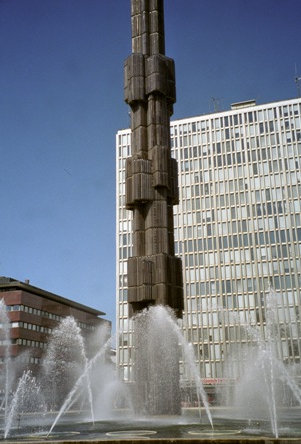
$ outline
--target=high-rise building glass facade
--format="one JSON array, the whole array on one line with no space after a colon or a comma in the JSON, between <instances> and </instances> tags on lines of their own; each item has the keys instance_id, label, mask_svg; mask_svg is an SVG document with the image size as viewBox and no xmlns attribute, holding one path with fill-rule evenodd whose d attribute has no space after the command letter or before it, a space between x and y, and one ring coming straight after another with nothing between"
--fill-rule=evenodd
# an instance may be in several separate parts
<instances>
[{"instance_id":1,"label":"high-rise building glass facade","mask_svg":"<svg viewBox=\"0 0 301 444\"><path fill-rule=\"evenodd\" d=\"M300 364L301 348L301 163L301 98L258 105L251 101L232 105L231 110L178 120L171 122L171 136L172 156L178 159L180 203L174 210L176 254L182 256L185 306L182 327L186 338L194 347L202 378L223 378L225 360L235 345L242 347L252 340L243 326L249 324L257 327L264 336L266 324L267 295L272 290L276 296L276 313L278 328L275 334L279 336L278 356L287 364ZM131 322L128 318L127 293L127 259L131 254L131 212L125 209L125 160L130 154L130 129L118 131L116 138L117 156L117 302L117 361L124 380L131 380Z\"/></svg>"}]
</instances>

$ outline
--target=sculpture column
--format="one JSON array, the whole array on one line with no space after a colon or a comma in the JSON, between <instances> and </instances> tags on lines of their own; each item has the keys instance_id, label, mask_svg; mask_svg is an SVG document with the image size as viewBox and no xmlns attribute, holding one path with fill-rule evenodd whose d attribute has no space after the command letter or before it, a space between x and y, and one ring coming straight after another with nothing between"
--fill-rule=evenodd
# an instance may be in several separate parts
<instances>
[{"instance_id":1,"label":"sculpture column","mask_svg":"<svg viewBox=\"0 0 301 444\"><path fill-rule=\"evenodd\" d=\"M133 256L128 259L128 299L130 310L130 316L151 305L166 305L172 308L178 317L182 317L183 302L182 263L174 253L173 205L178 204L177 161L171 157L170 140L170 118L176 98L174 61L165 55L163 0L131 0L132 39L132 53L125 62L125 101L131 106L132 155L126 162L126 208L133 211Z\"/></svg>"},{"instance_id":2,"label":"sculpture column","mask_svg":"<svg viewBox=\"0 0 301 444\"><path fill-rule=\"evenodd\" d=\"M125 62L125 100L131 108L131 140L132 156L126 160L126 208L133 212L133 255L128 260L128 293L129 315L132 316L153 305L171 306L177 317L182 317L183 302L182 260L174 255L173 205L178 204L177 161L171 157L170 136L170 118L176 98L174 61L165 55L163 0L131 0L132 44L132 53ZM172 337L165 341L148 316L144 314L136 317L134 338L135 352L134 370L136 410L152 414L180 414L179 359L177 338ZM168 361L164 359L164 344L166 349L172 350L171 357ZM156 329L157 337L147 334L149 328Z\"/></svg>"}]
</instances>

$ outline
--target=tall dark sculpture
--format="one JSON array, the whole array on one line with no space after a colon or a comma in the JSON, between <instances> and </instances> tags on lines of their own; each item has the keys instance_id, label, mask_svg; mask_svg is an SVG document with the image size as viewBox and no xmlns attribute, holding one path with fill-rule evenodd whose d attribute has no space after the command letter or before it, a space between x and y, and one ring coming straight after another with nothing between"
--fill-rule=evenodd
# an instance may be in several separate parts
<instances>
[{"instance_id":1,"label":"tall dark sculpture","mask_svg":"<svg viewBox=\"0 0 301 444\"><path fill-rule=\"evenodd\" d=\"M129 313L132 316L153 305L170 306L178 317L182 317L183 301L182 264L180 259L174 255L173 205L178 204L177 161L171 158L170 139L170 117L173 112L173 104L176 99L174 61L165 56L163 0L131 0L132 42L132 53L125 62L125 101L131 106L132 156L126 162L126 207L133 212L133 256L128 259L128 291ZM178 339L170 332L162 333L160 329L166 322L157 320L152 311L136 316L134 331L134 403L137 411L152 414L179 414L181 410L180 399Z\"/></svg>"},{"instance_id":2,"label":"tall dark sculpture","mask_svg":"<svg viewBox=\"0 0 301 444\"><path fill-rule=\"evenodd\" d=\"M170 117L173 112L173 104L176 99L174 61L165 56L164 21L163 0L131 0L132 42L132 53L125 62L125 101L131 106L132 156L126 162L126 208L133 211L133 256L128 259L128 299L131 316L151 305L167 305L175 311L177 317L181 317L183 308L182 260L174 255L173 205L178 204L177 161L171 158L170 139Z\"/></svg>"}]
</instances>

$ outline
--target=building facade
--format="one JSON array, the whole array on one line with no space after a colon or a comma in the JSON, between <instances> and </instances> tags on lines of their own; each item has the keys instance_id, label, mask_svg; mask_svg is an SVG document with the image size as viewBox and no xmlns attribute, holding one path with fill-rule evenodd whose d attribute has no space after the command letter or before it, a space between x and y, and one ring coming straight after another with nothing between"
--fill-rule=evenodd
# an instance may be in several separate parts
<instances>
[{"instance_id":1,"label":"building facade","mask_svg":"<svg viewBox=\"0 0 301 444\"><path fill-rule=\"evenodd\" d=\"M178 160L180 204L174 208L175 251L183 260L184 306L182 326L185 337L193 346L202 377L207 384L224 377L226 359L236 345L242 347L251 340L244 325L256 326L264 336L267 324L268 294L272 292L276 295L276 314L279 357L287 364L300 364L301 346L301 266L301 98L260 105L252 101L233 104L231 110L178 120L171 122L171 136L172 156ZM118 131L116 136L117 204L117 249L116 289L117 325L117 360L121 375L127 381L131 381L131 334L132 324L128 316L127 291L127 259L131 254L132 214L125 209L125 161L131 154L130 129Z\"/></svg>"},{"instance_id":2,"label":"building facade","mask_svg":"<svg viewBox=\"0 0 301 444\"><path fill-rule=\"evenodd\" d=\"M74 317L81 329L83 337L87 339L89 335L95 331L100 325L106 325L110 329L112 323L100 317L106 314L105 313L75 302L31 285L27 282L18 281L12 278L0 277L0 297L6 305L6 309L10 322L10 331L11 341L10 354L13 359L22 355L26 361L25 364L30 364L34 371L38 370L41 360L48 345L48 339L54 329L65 317L70 316ZM4 344L0 344L0 363L5 359Z\"/></svg>"}]
</instances>

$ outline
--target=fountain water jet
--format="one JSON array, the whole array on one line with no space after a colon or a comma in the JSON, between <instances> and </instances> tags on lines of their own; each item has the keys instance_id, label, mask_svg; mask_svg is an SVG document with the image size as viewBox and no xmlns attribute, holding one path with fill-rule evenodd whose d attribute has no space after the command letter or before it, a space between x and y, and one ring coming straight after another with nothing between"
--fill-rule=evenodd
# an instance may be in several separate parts
<instances>
[{"instance_id":1,"label":"fountain water jet","mask_svg":"<svg viewBox=\"0 0 301 444\"><path fill-rule=\"evenodd\" d=\"M1 391L4 392L3 402L1 406L4 410L5 421L6 423L8 412L8 405L10 386L10 376L9 378L10 370L10 348L11 344L10 335L10 322L8 316L6 312L6 306L3 300L0 300L0 322L1 326L0 333L2 342L3 341L5 350L4 355L5 370L4 373L4 380L1 381L2 383Z\"/></svg>"},{"instance_id":2,"label":"fountain water jet","mask_svg":"<svg viewBox=\"0 0 301 444\"><path fill-rule=\"evenodd\" d=\"M136 348L135 353L134 366L143 366L147 359L152 363L136 373L143 381L135 381L139 389L148 390L148 396L136 394L137 410L141 412L141 399L147 398L148 402L147 412L157 414L161 412L167 414L173 412L173 408L166 404L166 400L172 400L172 394L168 393L172 388L172 382L178 378L179 359L180 359L179 353L180 349L182 353L183 362L191 376L196 389L198 400L201 400L205 408L209 422L213 426L208 400L197 368L195 362L195 358L193 350L186 341L174 315L170 308L158 305L159 306L153 306L136 315L134 319L134 331Z\"/></svg>"},{"instance_id":3,"label":"fountain water jet","mask_svg":"<svg viewBox=\"0 0 301 444\"><path fill-rule=\"evenodd\" d=\"M73 317L65 317L53 331L49 339L49 344L45 358L43 362L43 366L45 382L45 387L49 387L49 401L52 397L52 408L58 408L76 380L82 372L82 368L86 365L86 357L84 344L80 329ZM88 379L87 382L87 391L88 395L92 391Z\"/></svg>"},{"instance_id":4,"label":"fountain water jet","mask_svg":"<svg viewBox=\"0 0 301 444\"><path fill-rule=\"evenodd\" d=\"M69 409L73 404L76 400L79 395L79 392L82 387L84 380L89 378L89 371L91 370L98 360L102 358L110 345L111 341L110 337L107 342L103 345L96 355L85 365L84 371L77 380L74 386L64 401L50 429L47 436L51 433L53 429L65 411Z\"/></svg>"},{"instance_id":5,"label":"fountain water jet","mask_svg":"<svg viewBox=\"0 0 301 444\"><path fill-rule=\"evenodd\" d=\"M227 418L218 421L216 413L221 410L210 411L205 391L202 387L199 371L195 364L195 358L191 345L185 342L181 329L171 310L161 306L155 306L138 315L149 330L141 331L142 336L150 335L147 344L153 356L159 361L158 370L154 370L160 390L152 389L153 395L165 397L160 372L165 372L164 366L169 367L174 358L168 359L174 352L172 347L177 346L176 357L183 361L185 374L197 390L197 395L207 411L207 418L201 420L196 417L184 416L180 417L170 416L147 418L133 415L130 408L116 410L114 415L108 413L110 404L118 407L118 397L121 390L126 397L130 398L130 386L126 387L112 376L112 366L107 367L106 350L109 350L110 340L104 339L107 335L103 334L104 344L92 359L85 362L83 353L79 349L78 358L80 373L72 389L59 407L59 412L54 421L49 409L51 405L46 388L49 383L44 373L41 378L34 379L30 373L25 372L19 382L10 384L11 388L16 387L15 393L8 399L7 420L3 431L6 437L13 435L17 438L16 432L12 433L16 419L22 420L22 426L18 432L38 429L41 434L41 426L52 434L55 426L58 430L54 436L65 438L68 429L74 433L85 433L99 436L103 433L118 430L122 426L130 430L133 436L151 425L158 435L167 428L168 437L177 436L181 433L198 436L211 437L219 436L223 433L233 436L246 430L250 435L256 432L250 428L244 429L246 422L236 422L235 407L241 408L247 398L247 384L250 380L247 374L240 380L241 386L235 394L241 402L240 406L230 405L234 408L227 409ZM271 358L271 351L277 347L267 347L256 328L245 326L253 344L251 351L255 350L262 356L266 355L265 362L269 360L273 365L275 392L261 391L275 397L276 413L276 422L272 424L273 436L288 434L279 424L281 417L279 413L277 384L280 380L290 391L294 390L293 397L299 405L301 398L300 389L280 360ZM88 374L90 378L91 389L96 420L102 419L93 426L92 421L81 423L86 418L85 411L76 413L78 420L74 420L74 412L68 413L73 405L79 408L81 399L87 400L88 386ZM258 384L258 377L263 376L263 367L253 354L249 364L249 372L253 374L254 384ZM37 406L44 411L44 405L48 406L48 411L38 419L33 410ZM271 379L270 367L266 366L266 380ZM159 356L153 353L152 348L159 345ZM67 320L61 329L65 331L66 323L72 326L74 321ZM67 339L64 347L74 347L74 344ZM214 423L214 429L204 429L208 423ZM57 346L62 345L61 341L64 336L60 334ZM99 392L100 380L102 384L105 378L105 382ZM97 404L106 406L100 411ZM67 350L64 357L71 356ZM266 383L264 377L262 383L264 388ZM44 402L42 393L47 394ZM63 417L65 422L58 424ZM252 415L248 416L252 423ZM266 400L261 400L262 406ZM154 361L155 368L158 362ZM216 417L212 420L213 413ZM139 356L143 359L143 353Z\"/></svg>"},{"instance_id":6,"label":"fountain water jet","mask_svg":"<svg viewBox=\"0 0 301 444\"><path fill-rule=\"evenodd\" d=\"M290 375L282 360L278 356L279 335L277 317L277 294L271 288L266 297L266 325L264 334L255 326L241 324L236 315L232 314L233 321L246 331L250 342L244 350L238 349L229 354L226 364L227 368L225 375L229 380L235 380L231 395L222 390L221 397L223 402L232 409L228 411L231 418L248 418L255 421L266 418L270 421L272 433L275 437L279 437L279 422L281 422L280 407L285 407L285 401L281 392L284 388L285 393L289 392L292 399L301 406L301 391L298 385ZM232 362L239 362L239 368L234 366Z\"/></svg>"},{"instance_id":7,"label":"fountain water jet","mask_svg":"<svg viewBox=\"0 0 301 444\"><path fill-rule=\"evenodd\" d=\"M41 393L40 387L37 383L36 378L32 376L32 374L30 370L24 372L22 376L19 380L17 387L12 399L5 422L4 438L7 438L12 425L13 421L17 415L22 415L22 413L26 413L36 411L35 409L38 408L40 413L46 410L43 397Z\"/></svg>"},{"instance_id":8,"label":"fountain water jet","mask_svg":"<svg viewBox=\"0 0 301 444\"><path fill-rule=\"evenodd\" d=\"M109 365L108 358L102 360L110 343L107 327L98 332L102 344L106 337L106 343L99 349L93 358L89 361L87 357L85 344L76 321L71 317L65 318L54 330L49 340L49 347L42 368L42 372L34 377L29 370L25 370L20 378L15 380L9 377L14 367L9 355L10 337L10 325L5 306L2 302L0 315L1 319L1 333L5 338L4 343L7 349L4 366L7 370L3 379L4 389L3 407L5 411L3 417L4 423L3 427L5 438L9 435L16 417L20 419L23 414L32 412L38 406L47 412L49 418L49 414L55 406L60 410L55 420L55 424L65 411L71 408L76 402L84 408L84 402L88 401L91 420L95 421L93 395L97 396L100 384L94 385L92 393L91 370L101 361L100 367L106 367L106 371L111 374L113 364ZM56 396L58 392L64 393L65 384L70 387L69 396L60 399ZM33 415L27 415L26 423L30 426L32 420L37 424L37 417Z\"/></svg>"}]
</instances>

